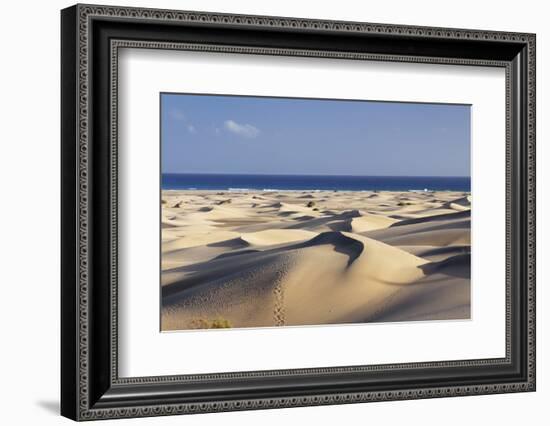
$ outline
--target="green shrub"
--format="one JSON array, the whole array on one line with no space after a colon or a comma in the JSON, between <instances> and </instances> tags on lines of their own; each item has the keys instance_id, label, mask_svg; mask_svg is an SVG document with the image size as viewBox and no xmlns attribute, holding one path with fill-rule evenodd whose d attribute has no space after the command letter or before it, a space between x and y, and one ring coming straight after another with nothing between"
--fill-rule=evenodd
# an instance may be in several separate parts
<instances>
[{"instance_id":1,"label":"green shrub","mask_svg":"<svg viewBox=\"0 0 550 426\"><path fill-rule=\"evenodd\" d=\"M214 319L211 323L211 328L230 328L232 327L231 324L227 319L217 318L218 319Z\"/></svg>"},{"instance_id":2,"label":"green shrub","mask_svg":"<svg viewBox=\"0 0 550 426\"><path fill-rule=\"evenodd\" d=\"M217 318L209 320L202 318L197 319L193 319L190 323L190 329L212 329L233 328L229 320L222 318Z\"/></svg>"}]
</instances>

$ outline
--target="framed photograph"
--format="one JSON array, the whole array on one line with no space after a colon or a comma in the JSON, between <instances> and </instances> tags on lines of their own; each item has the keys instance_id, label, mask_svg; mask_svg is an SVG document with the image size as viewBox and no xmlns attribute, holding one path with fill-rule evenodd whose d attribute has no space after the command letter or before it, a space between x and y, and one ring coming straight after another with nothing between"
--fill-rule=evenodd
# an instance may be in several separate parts
<instances>
[{"instance_id":1,"label":"framed photograph","mask_svg":"<svg viewBox=\"0 0 550 426\"><path fill-rule=\"evenodd\" d=\"M62 343L61 412L73 420L85 420L486 394L535 390L535 34L84 5L77 5L61 11L62 85Z\"/></svg>"}]
</instances>

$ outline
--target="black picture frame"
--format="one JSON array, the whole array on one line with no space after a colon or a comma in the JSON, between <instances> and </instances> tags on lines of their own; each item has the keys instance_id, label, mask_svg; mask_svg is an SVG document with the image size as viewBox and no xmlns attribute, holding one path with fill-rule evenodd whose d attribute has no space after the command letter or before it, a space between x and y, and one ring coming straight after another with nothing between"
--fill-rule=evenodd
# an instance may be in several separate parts
<instances>
[{"instance_id":1,"label":"black picture frame","mask_svg":"<svg viewBox=\"0 0 550 426\"><path fill-rule=\"evenodd\" d=\"M62 232L61 329L61 414L75 420L83 420L301 406L528 391L535 391L535 34L377 24L88 5L76 5L61 11L62 90L61 147ZM271 55L293 55L337 58L495 66L506 68L507 181L506 246L506 354L505 358L368 366L330 366L315 369L263 371L185 376L118 378L117 349L117 175L116 126L117 48L126 46L165 49L189 48Z\"/></svg>"}]
</instances>

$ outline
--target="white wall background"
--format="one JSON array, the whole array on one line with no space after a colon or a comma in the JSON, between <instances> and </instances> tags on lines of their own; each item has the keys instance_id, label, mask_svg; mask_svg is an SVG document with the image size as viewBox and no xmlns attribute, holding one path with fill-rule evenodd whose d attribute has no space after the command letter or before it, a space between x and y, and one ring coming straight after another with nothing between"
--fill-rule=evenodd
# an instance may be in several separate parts
<instances>
[{"instance_id":1,"label":"white wall background","mask_svg":"<svg viewBox=\"0 0 550 426\"><path fill-rule=\"evenodd\" d=\"M59 161L59 10L73 3L67 1L53 0L42 2L29 0L2 4L0 84L1 123L0 128L0 289L0 394L2 423L7 425L26 424L69 424L68 420L58 416L59 392ZM550 35L544 1L537 0L511 1L507 0L446 2L425 0L372 2L341 0L335 2L284 0L253 1L249 0L125 0L113 1L103 0L105 4L256 14L452 27L537 32L538 181L538 389L536 393L380 403L202 415L196 416L108 421L102 424L138 424L238 425L312 423L317 425L350 423L429 425L458 425L477 424L483 421L501 425L516 425L530 420L535 424L544 424L550 398L550 313L550 291L545 287L549 279L550 236L548 223L542 219L550 216L550 203L547 198L550 170L545 164L550 158L547 140L550 127L544 118L550 115L548 80L550 73Z\"/></svg>"}]
</instances>

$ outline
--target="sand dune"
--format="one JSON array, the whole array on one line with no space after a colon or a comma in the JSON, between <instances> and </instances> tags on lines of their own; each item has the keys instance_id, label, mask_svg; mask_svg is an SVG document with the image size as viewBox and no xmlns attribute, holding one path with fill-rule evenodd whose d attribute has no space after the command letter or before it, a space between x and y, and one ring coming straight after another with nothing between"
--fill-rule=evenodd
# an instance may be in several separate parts
<instances>
[{"instance_id":1,"label":"sand dune","mask_svg":"<svg viewBox=\"0 0 550 426\"><path fill-rule=\"evenodd\" d=\"M264 246L301 241L312 237L314 233L310 231L294 229L276 229L274 230L267 230L255 232L253 233L243 234L241 238L245 241L252 245L260 245Z\"/></svg>"},{"instance_id":2,"label":"sand dune","mask_svg":"<svg viewBox=\"0 0 550 426\"><path fill-rule=\"evenodd\" d=\"M466 245L470 245L470 211L456 213L439 215L405 220L393 224L386 229L363 233L365 235L393 245L428 245L435 246Z\"/></svg>"},{"instance_id":3,"label":"sand dune","mask_svg":"<svg viewBox=\"0 0 550 426\"><path fill-rule=\"evenodd\" d=\"M359 217L352 219L351 224L351 230L358 233L363 232L386 228L399 221L398 220L388 217L380 215L366 213Z\"/></svg>"},{"instance_id":4,"label":"sand dune","mask_svg":"<svg viewBox=\"0 0 550 426\"><path fill-rule=\"evenodd\" d=\"M224 193L209 191L164 191L162 197L162 330L176 330L198 328L247 327L470 318L470 194L457 192L419 193L401 192L252 192Z\"/></svg>"}]
</instances>

